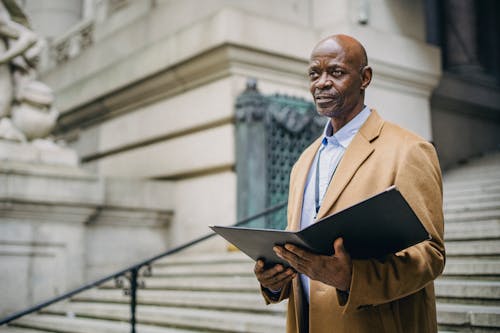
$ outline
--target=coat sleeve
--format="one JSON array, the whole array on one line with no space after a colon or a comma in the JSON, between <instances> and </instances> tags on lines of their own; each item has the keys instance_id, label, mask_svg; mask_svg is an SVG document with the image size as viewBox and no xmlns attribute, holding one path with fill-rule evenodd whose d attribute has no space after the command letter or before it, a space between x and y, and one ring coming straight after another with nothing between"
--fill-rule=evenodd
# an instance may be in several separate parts
<instances>
[{"instance_id":1,"label":"coat sleeve","mask_svg":"<svg viewBox=\"0 0 500 333\"><path fill-rule=\"evenodd\" d=\"M265 288L261 286L261 292L265 301L266 304L271 304L278 303L284 300L285 299L289 298L291 286L291 282L289 282L281 291L280 293L273 294Z\"/></svg>"},{"instance_id":2,"label":"coat sleeve","mask_svg":"<svg viewBox=\"0 0 500 333\"><path fill-rule=\"evenodd\" d=\"M395 178L395 184L417 215L432 238L381 260L374 259L366 260L353 260L353 270L349 296L347 300L339 296L339 302L344 307L344 313L351 313L367 306L383 304L412 294L423 288L441 274L444 268L445 260L445 253L443 237L444 227L442 205L442 182L440 168L434 147L428 142L412 142L397 167Z\"/></svg>"}]
</instances>

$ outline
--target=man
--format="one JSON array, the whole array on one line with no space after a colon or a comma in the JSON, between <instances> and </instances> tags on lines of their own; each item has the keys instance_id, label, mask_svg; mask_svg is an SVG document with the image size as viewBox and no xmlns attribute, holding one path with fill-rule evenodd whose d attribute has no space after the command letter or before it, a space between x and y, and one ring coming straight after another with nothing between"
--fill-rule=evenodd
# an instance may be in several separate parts
<instances>
[{"instance_id":1,"label":"man","mask_svg":"<svg viewBox=\"0 0 500 333\"><path fill-rule=\"evenodd\" d=\"M443 239L442 188L440 169L435 151L431 144L414 134L381 119L377 112L364 106L364 94L372 79L372 69L368 66L366 53L362 45L352 37L336 34L320 41L312 51L309 68L310 90L319 113L330 118L323 136L306 149L291 171L288 210L288 230L296 230L306 227L315 221L352 205L384 190L391 185L396 185L433 238L382 259L353 260L345 250L341 237L332 244L335 253L331 256L317 255L290 244L275 247L276 254L289 262L292 267L285 269L280 265L264 269L264 263L260 260L256 263L254 271L262 287L263 295L268 303L288 299L287 332L314 333L349 332L359 333L400 332L437 332L436 311L433 281L443 271L445 259Z\"/></svg>"}]
</instances>

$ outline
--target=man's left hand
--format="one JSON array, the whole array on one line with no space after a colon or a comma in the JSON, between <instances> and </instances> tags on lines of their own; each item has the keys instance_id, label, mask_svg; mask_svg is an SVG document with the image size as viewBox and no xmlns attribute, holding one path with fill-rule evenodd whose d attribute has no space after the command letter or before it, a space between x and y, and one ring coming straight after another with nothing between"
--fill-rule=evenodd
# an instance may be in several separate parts
<instances>
[{"instance_id":1,"label":"man's left hand","mask_svg":"<svg viewBox=\"0 0 500 333\"><path fill-rule=\"evenodd\" d=\"M334 254L330 256L318 255L291 244L287 244L284 246L275 246L273 249L278 256L285 260L298 272L304 274L313 280L316 280L334 287L342 291L348 291L350 286L352 273L352 263L350 255L346 251L343 245L343 239L338 237L333 244L334 250Z\"/></svg>"}]
</instances>

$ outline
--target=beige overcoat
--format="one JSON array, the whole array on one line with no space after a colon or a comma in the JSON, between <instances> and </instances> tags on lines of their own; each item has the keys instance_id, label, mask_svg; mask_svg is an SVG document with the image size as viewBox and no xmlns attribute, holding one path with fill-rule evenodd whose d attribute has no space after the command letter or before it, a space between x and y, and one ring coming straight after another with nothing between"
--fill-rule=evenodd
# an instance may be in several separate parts
<instances>
[{"instance_id":1,"label":"beige overcoat","mask_svg":"<svg viewBox=\"0 0 500 333\"><path fill-rule=\"evenodd\" d=\"M318 219L343 209L380 192L392 185L396 185L424 225L432 239L419 244L381 260L353 260L352 282L347 300L334 288L316 281L310 281L309 333L362 333L366 332L373 333L431 333L437 331L435 298L433 280L442 273L445 262L445 251L443 241L442 184L440 168L434 147L428 142L414 134L382 119L373 109L371 114L354 138L345 153L326 192L318 217ZM308 173L321 141L321 137L305 150L291 171L288 210L288 230L299 230L303 195ZM301 313L303 299L301 291L300 279L296 278L282 290L279 299L272 299L263 291L266 302L276 302L288 298L287 333L299 332L302 318Z\"/></svg>"}]
</instances>

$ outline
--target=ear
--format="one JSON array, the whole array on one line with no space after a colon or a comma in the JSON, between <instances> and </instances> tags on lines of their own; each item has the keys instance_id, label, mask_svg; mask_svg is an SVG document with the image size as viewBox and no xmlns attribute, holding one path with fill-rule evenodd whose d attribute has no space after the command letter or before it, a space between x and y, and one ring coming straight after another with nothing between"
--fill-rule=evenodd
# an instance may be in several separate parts
<instances>
[{"instance_id":1,"label":"ear","mask_svg":"<svg viewBox=\"0 0 500 333\"><path fill-rule=\"evenodd\" d=\"M369 85L371 81L372 77L372 68L369 66L365 66L361 71L361 79L362 83L361 86L361 90L365 90Z\"/></svg>"}]
</instances>

